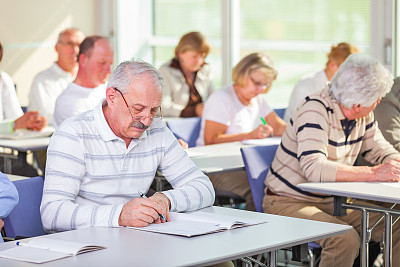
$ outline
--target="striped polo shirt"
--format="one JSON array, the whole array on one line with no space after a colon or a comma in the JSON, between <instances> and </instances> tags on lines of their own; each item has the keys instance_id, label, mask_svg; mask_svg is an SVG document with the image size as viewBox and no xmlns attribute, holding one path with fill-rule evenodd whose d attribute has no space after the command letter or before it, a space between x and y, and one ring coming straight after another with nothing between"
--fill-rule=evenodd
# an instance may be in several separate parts
<instances>
[{"instance_id":1,"label":"striped polo shirt","mask_svg":"<svg viewBox=\"0 0 400 267\"><path fill-rule=\"evenodd\" d=\"M147 193L158 169L175 189L163 192L171 200L171 211L186 211L195 210L212 205L215 197L214 189L209 179L199 170L179 144L174 136L161 120L154 120L148 129L144 132L140 138L132 140L128 148L123 140L113 133L107 123L100 104L94 109L67 119L54 134L51 139L48 149L43 197L41 205L41 214L44 227L47 232L62 231L95 226L117 227L122 205L139 196L138 191Z\"/></svg>"},{"instance_id":2,"label":"striped polo shirt","mask_svg":"<svg viewBox=\"0 0 400 267\"><path fill-rule=\"evenodd\" d=\"M307 97L299 104L288 125L266 179L265 184L273 192L279 195L316 202L321 201L325 196L303 191L296 186L301 183L314 182L335 182L338 163L349 165L353 165L360 152L370 162L376 165L395 158L400 158L400 154L384 139L371 112L368 116L354 120L346 120L339 106L329 95L328 88Z\"/></svg>"}]
</instances>

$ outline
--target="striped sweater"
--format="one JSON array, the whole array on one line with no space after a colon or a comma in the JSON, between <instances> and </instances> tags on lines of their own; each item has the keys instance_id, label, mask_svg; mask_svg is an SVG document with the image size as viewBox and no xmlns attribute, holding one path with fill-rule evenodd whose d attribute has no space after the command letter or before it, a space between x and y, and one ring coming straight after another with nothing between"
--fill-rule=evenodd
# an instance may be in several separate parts
<instances>
[{"instance_id":1,"label":"striped sweater","mask_svg":"<svg viewBox=\"0 0 400 267\"><path fill-rule=\"evenodd\" d=\"M117 227L122 205L139 196L138 191L146 193L155 177L156 170L160 171L169 182L174 189L163 192L171 201L171 211L186 211L199 209L213 204L215 195L213 187L209 179L194 164L172 134L161 120L153 122L139 139L133 139L127 149L123 140L115 135L109 127L103 114L102 104L94 109L67 119L53 135L48 148L44 189L40 211L44 227L47 232L62 231L95 226Z\"/></svg>"},{"instance_id":2,"label":"striped sweater","mask_svg":"<svg viewBox=\"0 0 400 267\"><path fill-rule=\"evenodd\" d=\"M270 190L279 195L315 202L321 201L324 196L303 191L296 186L301 183L314 182L332 182L336 181L337 163L353 165L360 152L368 161L376 165L395 158L400 158L400 154L384 139L374 119L372 111L367 117L349 121L345 118L338 104L330 98L328 90L324 90L309 96L301 102L290 120L266 179L265 183Z\"/></svg>"}]
</instances>

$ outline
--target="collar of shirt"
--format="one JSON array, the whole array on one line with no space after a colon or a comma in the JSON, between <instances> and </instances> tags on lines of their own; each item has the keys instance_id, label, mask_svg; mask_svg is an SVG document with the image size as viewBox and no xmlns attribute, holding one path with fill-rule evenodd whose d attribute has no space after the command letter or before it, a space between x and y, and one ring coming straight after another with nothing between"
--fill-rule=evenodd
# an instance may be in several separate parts
<instances>
[{"instance_id":1,"label":"collar of shirt","mask_svg":"<svg viewBox=\"0 0 400 267\"><path fill-rule=\"evenodd\" d=\"M57 74L57 76L65 77L66 78L76 78L72 76L74 75L71 75L71 73L64 71L55 61L52 66L52 70Z\"/></svg>"}]
</instances>

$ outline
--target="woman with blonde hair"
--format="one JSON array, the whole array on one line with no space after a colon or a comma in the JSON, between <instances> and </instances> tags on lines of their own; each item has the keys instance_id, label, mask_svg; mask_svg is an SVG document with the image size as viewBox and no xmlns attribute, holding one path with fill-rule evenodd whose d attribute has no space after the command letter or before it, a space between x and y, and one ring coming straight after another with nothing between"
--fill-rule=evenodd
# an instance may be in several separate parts
<instances>
[{"instance_id":1,"label":"woman with blonde hair","mask_svg":"<svg viewBox=\"0 0 400 267\"><path fill-rule=\"evenodd\" d=\"M273 135L281 136L286 128L286 124L269 106L266 102L263 94L268 92L277 76L277 72L270 59L265 53L253 53L243 58L234 68L232 74L233 84L222 88L211 95L207 101L203 112L201 130L197 145L205 145L243 140L244 139L254 139L263 138ZM261 117L267 122L263 124Z\"/></svg>"},{"instance_id":2,"label":"woman with blonde hair","mask_svg":"<svg viewBox=\"0 0 400 267\"><path fill-rule=\"evenodd\" d=\"M206 102L204 107L201 125L200 135L196 145L207 145L227 142L240 141L244 139L256 139L265 138L271 135L281 136L284 132L287 124L269 107L264 98L264 93L268 92L277 76L277 72L268 56L263 53L253 53L243 58L234 68L232 74L233 84L224 87L212 94ZM218 191L227 191L238 195L246 201L246 209L254 210L254 204L250 188L245 171L239 171L209 176L218 197ZM265 120L265 125L262 120Z\"/></svg>"},{"instance_id":3,"label":"woman with blonde hair","mask_svg":"<svg viewBox=\"0 0 400 267\"><path fill-rule=\"evenodd\" d=\"M164 83L162 105L163 115L173 117L197 117L202 115L203 107L203 103L214 90L211 78L211 73L209 65L205 63L205 59L210 51L210 47L207 40L204 35L199 32L190 32L182 36L178 44L175 49L175 57L160 67L159 71L162 75L164 79Z\"/></svg>"}]
</instances>

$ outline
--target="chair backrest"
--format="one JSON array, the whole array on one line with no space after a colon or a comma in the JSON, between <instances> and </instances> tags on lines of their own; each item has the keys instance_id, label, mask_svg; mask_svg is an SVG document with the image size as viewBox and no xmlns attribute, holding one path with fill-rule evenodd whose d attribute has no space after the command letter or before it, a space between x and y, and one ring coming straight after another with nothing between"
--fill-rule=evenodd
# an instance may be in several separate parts
<instances>
[{"instance_id":1,"label":"chair backrest","mask_svg":"<svg viewBox=\"0 0 400 267\"><path fill-rule=\"evenodd\" d=\"M241 152L243 159L251 190L255 206L257 212L262 212L262 205L264 194L264 190L265 186L264 183L265 179L275 155L278 145L274 145L270 146L241 147Z\"/></svg>"},{"instance_id":2,"label":"chair backrest","mask_svg":"<svg viewBox=\"0 0 400 267\"><path fill-rule=\"evenodd\" d=\"M189 118L182 118L174 120L167 121L166 124L169 129L170 129L177 139L181 138L182 139L188 143L189 147L193 147L196 146L196 140L198 139L200 131L201 125L201 118L199 117L193 117Z\"/></svg>"},{"instance_id":3,"label":"chair backrest","mask_svg":"<svg viewBox=\"0 0 400 267\"><path fill-rule=\"evenodd\" d=\"M280 108L278 109L274 109L274 112L282 119L283 119L285 114L286 108Z\"/></svg>"},{"instance_id":4,"label":"chair backrest","mask_svg":"<svg viewBox=\"0 0 400 267\"><path fill-rule=\"evenodd\" d=\"M15 185L19 195L19 203L11 212L7 217L3 219L4 223L4 229L7 237L14 238L17 236L32 237L46 234L45 233L42 224L40 213L40 206L42 198L44 181L43 177L38 176L36 177L13 181L14 185Z\"/></svg>"}]
</instances>

